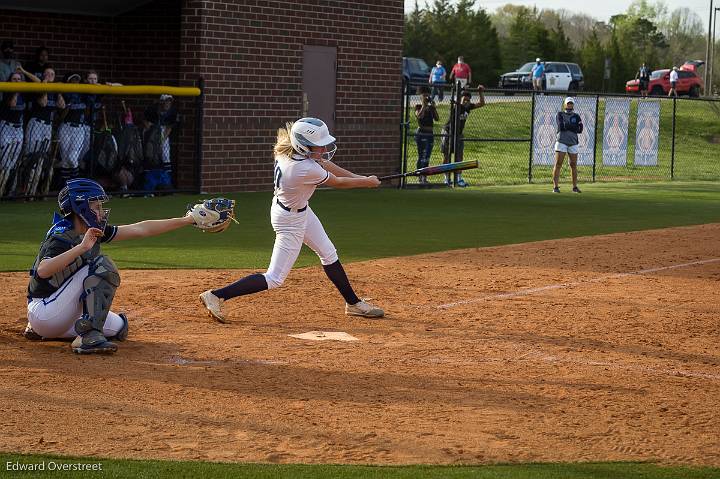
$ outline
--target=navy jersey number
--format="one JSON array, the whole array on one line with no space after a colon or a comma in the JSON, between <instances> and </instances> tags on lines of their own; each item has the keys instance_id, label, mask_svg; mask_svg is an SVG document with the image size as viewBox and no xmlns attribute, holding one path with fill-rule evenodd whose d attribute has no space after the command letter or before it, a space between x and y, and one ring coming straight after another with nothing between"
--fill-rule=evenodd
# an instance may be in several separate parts
<instances>
[{"instance_id":1,"label":"navy jersey number","mask_svg":"<svg viewBox=\"0 0 720 479\"><path fill-rule=\"evenodd\" d=\"M282 176L282 172L279 166L279 165L276 164L274 171L274 184L275 188L280 188L280 181Z\"/></svg>"}]
</instances>

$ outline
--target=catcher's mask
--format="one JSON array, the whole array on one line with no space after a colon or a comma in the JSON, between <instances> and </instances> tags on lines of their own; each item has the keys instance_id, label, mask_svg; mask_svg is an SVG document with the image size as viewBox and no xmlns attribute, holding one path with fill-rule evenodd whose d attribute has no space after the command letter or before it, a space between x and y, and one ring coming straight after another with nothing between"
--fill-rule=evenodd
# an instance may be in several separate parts
<instances>
[{"instance_id":1,"label":"catcher's mask","mask_svg":"<svg viewBox=\"0 0 720 479\"><path fill-rule=\"evenodd\" d=\"M102 208L102 204L109 200L102 186L96 182L89 179L80 178L67 181L66 186L62 189L58 195L58 203L60 210L62 216L66 218L74 213L90 228L97 228L103 230L106 226L110 210Z\"/></svg>"},{"instance_id":2,"label":"catcher's mask","mask_svg":"<svg viewBox=\"0 0 720 479\"><path fill-rule=\"evenodd\" d=\"M326 161L331 160L337 150L335 143L336 139L329 134L329 130L326 124L320 119L307 117L299 119L293 123L290 134L290 139L293 149L299 154L306 157L310 157L311 151L310 147L320 147L324 146L328 150L321 154L321 158Z\"/></svg>"}]
</instances>

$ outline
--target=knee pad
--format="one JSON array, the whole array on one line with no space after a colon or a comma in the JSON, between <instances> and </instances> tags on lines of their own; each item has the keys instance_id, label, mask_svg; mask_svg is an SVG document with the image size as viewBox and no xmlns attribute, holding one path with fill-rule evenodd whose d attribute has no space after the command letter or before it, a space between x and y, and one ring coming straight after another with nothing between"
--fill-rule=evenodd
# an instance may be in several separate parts
<instances>
[{"instance_id":1,"label":"knee pad","mask_svg":"<svg viewBox=\"0 0 720 479\"><path fill-rule=\"evenodd\" d=\"M83 282L84 291L81 296L83 304L83 316L75 323L75 329L78 334L82 335L94 330L101 332L114 297L115 292L120 283L120 277L115 265L109 257L101 255L89 262L88 275Z\"/></svg>"}]
</instances>

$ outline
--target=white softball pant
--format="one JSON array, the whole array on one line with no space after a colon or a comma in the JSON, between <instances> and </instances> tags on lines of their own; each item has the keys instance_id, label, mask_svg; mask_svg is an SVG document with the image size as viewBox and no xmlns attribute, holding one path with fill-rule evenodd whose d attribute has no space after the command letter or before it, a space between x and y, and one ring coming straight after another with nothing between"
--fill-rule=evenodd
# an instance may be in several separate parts
<instances>
[{"instance_id":1,"label":"white softball pant","mask_svg":"<svg viewBox=\"0 0 720 479\"><path fill-rule=\"evenodd\" d=\"M26 130L25 141L25 153L29 155L36 152L44 153L44 152L49 150L52 132L52 125L44 122L35 118L31 118L28 123Z\"/></svg>"},{"instance_id":2,"label":"white softball pant","mask_svg":"<svg viewBox=\"0 0 720 479\"><path fill-rule=\"evenodd\" d=\"M34 298L28 305L28 320L33 330L38 334L46 338L73 338L77 336L74 327L75 322L82 316L83 306L80 297L84 290L83 283L88 273L88 265L79 270L57 290L54 294L47 298ZM116 335L124 325L122 318L111 310L107 316L103 329L103 334L107 337Z\"/></svg>"},{"instance_id":3,"label":"white softball pant","mask_svg":"<svg viewBox=\"0 0 720 479\"><path fill-rule=\"evenodd\" d=\"M312 249L318 256L323 265L330 265L338 260L337 250L329 238L318 218L309 206L302 212L288 212L277 205L274 197L271 209L271 223L276 234L275 241L270 264L267 271L264 275L269 289L279 287L284 282L297 259L303 243Z\"/></svg>"},{"instance_id":4,"label":"white softball pant","mask_svg":"<svg viewBox=\"0 0 720 479\"><path fill-rule=\"evenodd\" d=\"M84 136L83 126L73 126L64 122L59 128L58 133L58 137L60 145L61 155L61 160L60 167L68 169L77 169L78 167L81 150L83 146Z\"/></svg>"},{"instance_id":5,"label":"white softball pant","mask_svg":"<svg viewBox=\"0 0 720 479\"><path fill-rule=\"evenodd\" d=\"M24 136L22 126L17 126L0 120L0 165L2 169L8 171L13 169L21 153Z\"/></svg>"}]
</instances>

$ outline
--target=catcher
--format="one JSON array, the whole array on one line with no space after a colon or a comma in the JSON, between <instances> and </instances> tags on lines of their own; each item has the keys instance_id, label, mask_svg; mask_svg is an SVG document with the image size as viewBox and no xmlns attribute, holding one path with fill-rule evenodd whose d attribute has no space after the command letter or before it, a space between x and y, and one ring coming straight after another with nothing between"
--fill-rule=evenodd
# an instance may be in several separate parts
<instances>
[{"instance_id":1,"label":"catcher","mask_svg":"<svg viewBox=\"0 0 720 479\"><path fill-rule=\"evenodd\" d=\"M113 341L124 341L128 334L128 317L110 310L116 290L120 284L119 272L112 260L101 252L99 244L158 235L189 225L212 231L220 231L226 228L232 216L234 202L230 200L216 200L196 205L183 217L144 221L127 225L115 226L107 224L109 210L102 207L108 198L101 185L92 180L80 178L68 181L58 196L60 214L55 213L52 226L47 233L31 270L28 291L28 324L23 335L28 339L36 340L55 338L75 338L70 345L75 353L115 353L117 346ZM221 213L205 206L213 201L226 209Z\"/></svg>"}]
</instances>

